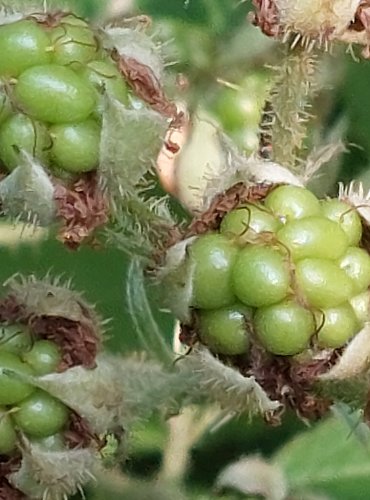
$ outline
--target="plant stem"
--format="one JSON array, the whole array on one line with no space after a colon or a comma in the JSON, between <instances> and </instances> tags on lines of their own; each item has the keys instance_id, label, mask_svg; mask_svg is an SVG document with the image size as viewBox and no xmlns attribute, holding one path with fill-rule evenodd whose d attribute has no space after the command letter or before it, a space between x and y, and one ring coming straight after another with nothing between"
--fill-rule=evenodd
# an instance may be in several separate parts
<instances>
[{"instance_id":1,"label":"plant stem","mask_svg":"<svg viewBox=\"0 0 370 500\"><path fill-rule=\"evenodd\" d=\"M166 483L174 483L181 484L187 471L190 459L190 455L192 448L215 419L219 412L212 407L210 407L203 411L198 408L192 407L187 407L179 414L169 419L167 423L168 427L168 439L163 454L162 464L158 479Z\"/></svg>"},{"instance_id":2,"label":"plant stem","mask_svg":"<svg viewBox=\"0 0 370 500\"><path fill-rule=\"evenodd\" d=\"M272 90L270 98L271 108L270 112L272 157L274 161L294 170L298 170L297 162L298 156L304 145L304 140L307 135L307 122L311 115L306 110L309 105L309 99L315 89L315 81L317 65L317 59L311 52L302 47L298 46L293 49L288 48L282 63L276 70L275 84Z\"/></svg>"}]
</instances>

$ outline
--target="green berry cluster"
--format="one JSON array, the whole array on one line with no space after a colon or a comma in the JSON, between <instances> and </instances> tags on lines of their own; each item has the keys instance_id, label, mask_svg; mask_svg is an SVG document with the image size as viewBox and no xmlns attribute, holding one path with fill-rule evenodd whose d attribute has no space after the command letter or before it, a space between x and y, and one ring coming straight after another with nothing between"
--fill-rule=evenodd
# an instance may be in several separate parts
<instances>
[{"instance_id":1,"label":"green berry cluster","mask_svg":"<svg viewBox=\"0 0 370 500\"><path fill-rule=\"evenodd\" d=\"M0 81L0 159L5 171L11 171L20 164L20 150L26 151L55 173L61 170L73 173L88 172L98 167L100 138L104 92L126 105L129 97L127 86L110 54L102 48L99 39L92 28L83 20L71 14L59 16L54 22L43 22L33 17L0 26Z\"/></svg>"},{"instance_id":2,"label":"green berry cluster","mask_svg":"<svg viewBox=\"0 0 370 500\"><path fill-rule=\"evenodd\" d=\"M60 363L62 356L59 348L54 342L42 339L38 340L34 339L29 329L22 325L8 325L1 327L0 332L0 455L11 455L17 451L18 431L25 434L29 439L42 442L46 439L56 441L63 441L60 433L67 424L70 412L64 404L44 391L37 388L29 382L29 377L46 375L55 371Z\"/></svg>"},{"instance_id":3,"label":"green berry cluster","mask_svg":"<svg viewBox=\"0 0 370 500\"><path fill-rule=\"evenodd\" d=\"M295 355L314 345L320 348L338 348L346 344L361 328L368 318L370 274L370 258L367 252L359 246L362 235L362 222L356 210L345 202L335 199L319 200L308 189L286 185L275 188L261 203L247 203L229 212L223 219L218 232L199 236L187 250L192 274L192 290L191 305L196 311L200 340L216 353L227 355L238 355L248 352L250 340L248 332L253 331L259 343L269 352L278 355Z\"/></svg>"}]
</instances>

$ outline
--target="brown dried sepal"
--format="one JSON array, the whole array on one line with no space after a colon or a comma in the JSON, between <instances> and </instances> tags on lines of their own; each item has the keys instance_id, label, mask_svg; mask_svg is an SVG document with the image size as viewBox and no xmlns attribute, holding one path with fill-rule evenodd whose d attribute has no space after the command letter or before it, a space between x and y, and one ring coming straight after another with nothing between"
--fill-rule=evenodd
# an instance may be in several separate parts
<instances>
[{"instance_id":1,"label":"brown dried sepal","mask_svg":"<svg viewBox=\"0 0 370 500\"><path fill-rule=\"evenodd\" d=\"M77 322L64 317L42 316L29 318L29 326L36 336L53 341L61 348L62 354L62 361L58 367L58 371L64 371L71 367L81 365L87 368L94 368L96 364L95 361L100 344L99 340L95 333L94 326L89 320Z\"/></svg>"},{"instance_id":2,"label":"brown dried sepal","mask_svg":"<svg viewBox=\"0 0 370 500\"><path fill-rule=\"evenodd\" d=\"M306 421L314 421L319 419L328 412L333 401L327 397L323 397L317 394L316 387L318 376L330 370L337 362L341 353L341 349L324 351L319 351L309 359L301 360L288 356L275 356L265 351L252 335L252 344L248 356L229 356L217 355L225 364L234 366L241 374L247 377L253 376L267 394L270 399L279 401L282 405L280 409L264 417L270 425L280 425L283 413L289 408L296 412L298 417ZM196 311L193 311L191 324L180 326L180 334L179 339L181 343L189 347L189 354L194 345L200 341ZM247 329L253 332L253 326L249 324Z\"/></svg>"},{"instance_id":3,"label":"brown dried sepal","mask_svg":"<svg viewBox=\"0 0 370 500\"><path fill-rule=\"evenodd\" d=\"M98 435L93 433L90 428L87 422L79 415L75 412L71 412L70 416L69 425L68 429L64 432L64 436L67 446L72 449L77 448L86 448L90 447L93 442L97 448L97 449L101 449L105 443L100 439Z\"/></svg>"},{"instance_id":4,"label":"brown dried sepal","mask_svg":"<svg viewBox=\"0 0 370 500\"><path fill-rule=\"evenodd\" d=\"M10 458L5 456L0 456L0 500L26 500L27 498L24 494L8 483L7 477L11 474L15 472L20 468L21 462L21 456L14 457Z\"/></svg>"},{"instance_id":5,"label":"brown dried sepal","mask_svg":"<svg viewBox=\"0 0 370 500\"><path fill-rule=\"evenodd\" d=\"M38 23L43 25L48 28L53 28L59 26L64 18L70 15L75 15L71 12L63 11L57 11L55 12L36 12L29 15L26 18L34 21Z\"/></svg>"},{"instance_id":6,"label":"brown dried sepal","mask_svg":"<svg viewBox=\"0 0 370 500\"><path fill-rule=\"evenodd\" d=\"M120 55L115 49L112 53L113 59L117 62L118 68L124 77L126 81L132 88L135 94L163 116L177 120L177 106L167 98L158 79L150 68L131 57Z\"/></svg>"},{"instance_id":7,"label":"brown dried sepal","mask_svg":"<svg viewBox=\"0 0 370 500\"><path fill-rule=\"evenodd\" d=\"M9 483L6 478L0 478L0 500L27 500L27 498L23 493L12 486Z\"/></svg>"},{"instance_id":8,"label":"brown dried sepal","mask_svg":"<svg viewBox=\"0 0 370 500\"><path fill-rule=\"evenodd\" d=\"M355 15L354 21L349 25L348 30L350 31L354 31L358 33L363 33L365 36L366 45L362 52L362 56L366 59L370 59L370 0L362 0L359 6Z\"/></svg>"},{"instance_id":9,"label":"brown dried sepal","mask_svg":"<svg viewBox=\"0 0 370 500\"><path fill-rule=\"evenodd\" d=\"M207 210L193 220L186 232L184 239L196 235L203 234L208 232L217 230L220 226L222 220L226 214L245 203L258 202L264 199L275 186L271 184L257 184L252 186L248 186L241 181L224 192L216 196Z\"/></svg>"},{"instance_id":10,"label":"brown dried sepal","mask_svg":"<svg viewBox=\"0 0 370 500\"><path fill-rule=\"evenodd\" d=\"M267 354L259 345L254 344L249 355L250 365L240 368L242 373L248 376L253 375L271 399L276 399L282 403L284 408L292 408L300 418L311 421L317 420L326 414L333 402L332 400L316 395L315 386L318 376L328 371L337 361L339 355L337 351L330 351L306 361L299 362L293 358L282 356L274 356ZM271 423L276 424L276 416L272 416Z\"/></svg>"},{"instance_id":11,"label":"brown dried sepal","mask_svg":"<svg viewBox=\"0 0 370 500\"><path fill-rule=\"evenodd\" d=\"M23 324L27 324L29 315L23 305L18 303L16 299L13 295L10 295L0 299L0 323L10 324L19 323Z\"/></svg>"},{"instance_id":12,"label":"brown dried sepal","mask_svg":"<svg viewBox=\"0 0 370 500\"><path fill-rule=\"evenodd\" d=\"M67 186L57 181L55 183L54 197L57 205L57 213L62 224L59 230L58 238L67 246L71 249L76 249L85 240L90 237L97 228L105 224L109 218L109 205L107 200L99 186L96 172L85 174L70 186Z\"/></svg>"},{"instance_id":13,"label":"brown dried sepal","mask_svg":"<svg viewBox=\"0 0 370 500\"><path fill-rule=\"evenodd\" d=\"M28 326L35 339L39 338L51 340L61 347L62 359L57 371L64 371L74 366L81 365L87 368L94 368L96 356L100 346L100 340L95 331L94 323L88 315L83 321L74 321L67 318L56 316L37 316L27 313L26 309L20 304L19 304L14 296L10 295L0 300L0 323L9 324L20 323Z\"/></svg>"},{"instance_id":14,"label":"brown dried sepal","mask_svg":"<svg viewBox=\"0 0 370 500\"><path fill-rule=\"evenodd\" d=\"M254 25L259 27L264 34L270 37L275 37L280 34L279 17L277 8L274 0L253 0L253 4L257 10L255 12L250 14L250 20Z\"/></svg>"},{"instance_id":15,"label":"brown dried sepal","mask_svg":"<svg viewBox=\"0 0 370 500\"><path fill-rule=\"evenodd\" d=\"M199 337L197 332L196 321L196 316L194 313L192 319L191 324L187 325L188 324L181 324L180 327L179 339L181 343L191 348L192 347L199 341Z\"/></svg>"}]
</instances>

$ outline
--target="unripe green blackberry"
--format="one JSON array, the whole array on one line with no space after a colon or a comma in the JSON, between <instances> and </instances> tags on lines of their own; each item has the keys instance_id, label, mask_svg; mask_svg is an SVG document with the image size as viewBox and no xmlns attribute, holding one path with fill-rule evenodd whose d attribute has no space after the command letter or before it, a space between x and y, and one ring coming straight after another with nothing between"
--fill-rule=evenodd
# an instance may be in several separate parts
<instances>
[{"instance_id":1,"label":"unripe green blackberry","mask_svg":"<svg viewBox=\"0 0 370 500\"><path fill-rule=\"evenodd\" d=\"M207 347L218 366L220 379L218 383L227 390L225 381L229 374L222 374L222 363L224 359L246 377L246 384L255 379L262 386L255 391L258 399L259 390L265 390L272 399L295 408L298 414L315 419L329 408L330 400L315 392L319 377L341 363L341 357L351 356L357 342L361 342L370 319L369 312L370 258L366 248L361 247L366 241L363 234L366 230L368 203L363 201L365 208L361 211L361 201L341 191L338 199L319 201L307 188L290 185L269 185L251 186L240 183L231 187L210 202L207 209L192 222L183 239L169 249L159 276L165 289L166 303L182 322L180 340L191 347L197 346L199 354ZM209 267L209 256L218 252L218 240L227 248L233 248L233 257L227 260L220 257ZM206 382L206 367L203 372L206 387L213 387L221 402L225 400L218 394L213 363L209 368L210 381ZM209 296L215 296L224 289L228 290L226 303L209 302ZM249 312L244 318L240 303L247 307ZM207 248L206 254L200 254L196 248ZM228 271L220 274L224 264ZM284 176L283 168L278 174ZM197 255L196 266L193 255Z\"/></svg>"},{"instance_id":2,"label":"unripe green blackberry","mask_svg":"<svg viewBox=\"0 0 370 500\"><path fill-rule=\"evenodd\" d=\"M38 281L31 277L27 279L13 279L8 282L7 295L0 298L0 322L2 334L0 344L0 453L3 461L10 460L15 464L0 479L24 494L36 499L49 498L64 498L75 493L90 479L99 457L99 448L104 446L105 436L118 430L123 423L123 405L120 376L114 359L106 359L100 354L101 344L102 323L92 307L84 301L81 295L48 279ZM59 477L63 470L63 482Z\"/></svg>"},{"instance_id":3,"label":"unripe green blackberry","mask_svg":"<svg viewBox=\"0 0 370 500\"><path fill-rule=\"evenodd\" d=\"M159 50L151 38L135 28L119 28L95 26L69 12L48 13L43 14L30 11L23 16L19 13L4 14L0 28L0 50L3 55L0 65L1 94L0 99L0 200L3 212L14 218L49 226L56 218L61 223L59 238L74 249L99 226L108 223L127 209L128 199L151 168L153 159L162 146L162 138L169 122L177 116L176 107L165 96L161 83L163 64Z\"/></svg>"},{"instance_id":4,"label":"unripe green blackberry","mask_svg":"<svg viewBox=\"0 0 370 500\"><path fill-rule=\"evenodd\" d=\"M249 309L239 305L235 305L210 311L203 311L199 313L199 327L201 340L212 351L219 354L230 355L246 354L249 348L250 342L248 330L248 322L251 318L251 312Z\"/></svg>"}]
</instances>

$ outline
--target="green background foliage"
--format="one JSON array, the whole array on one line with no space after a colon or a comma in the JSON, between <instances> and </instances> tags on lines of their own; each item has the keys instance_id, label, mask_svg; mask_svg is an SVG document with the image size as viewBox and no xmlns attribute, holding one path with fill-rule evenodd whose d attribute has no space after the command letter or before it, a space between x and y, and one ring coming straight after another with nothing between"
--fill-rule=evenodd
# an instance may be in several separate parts
<instances>
[{"instance_id":1,"label":"green background foliage","mask_svg":"<svg viewBox=\"0 0 370 500\"><path fill-rule=\"evenodd\" d=\"M172 39L168 49L176 64L171 69L187 74L190 82L189 101L194 107L201 105L222 123L239 143L243 147L242 123L247 127L251 115L245 114L237 92L231 92L216 81L221 78L242 86L245 78L251 76L265 80L270 76L263 66L278 61L278 51L245 21L251 2L219 0L138 0L132 14L147 14L153 17L159 37ZM326 494L328 498L335 500L364 499L369 498L370 475L370 456L366 443L342 423L332 420L306 431L303 423L289 415L280 428L272 428L259 421L249 422L243 418L230 423L214 434L205 434L192 450L186 485L190 497L206 500L213 497L211 487L219 470L242 455L259 453L272 459L283 468L292 486L301 495L293 498L303 498L306 491ZM126 309L125 294L125 278L128 260L119 250L82 248L76 252L68 251L52 238L37 244L22 243L16 247L0 246L0 279L3 281L16 272L41 276L49 272L71 278L76 289L83 290L87 299L95 304L102 316L112 319L107 334L107 346L116 353L127 354L140 348L133 323ZM351 145L336 167L328 188L334 192L336 181L360 178L370 187L369 161L370 157L370 100L368 92L370 77L370 63L362 60L358 62L338 51L336 61L335 78L329 75L330 89L321 93L313 107L321 110L315 123L321 139L328 138L340 126L346 140ZM155 418L137 431L128 463L121 465L124 471L146 480L154 476L159 467L166 436L165 425ZM75 0L72 4L83 15L98 19L104 15L105 7L101 0ZM105 498L138 498L111 491L100 485L89 493L91 500L101 500ZM165 338L170 342L174 320L168 314L157 312L156 317ZM261 97L248 90L253 102ZM304 436L291 440L297 432L305 432ZM326 70L332 72L332 64L328 59Z\"/></svg>"}]
</instances>

